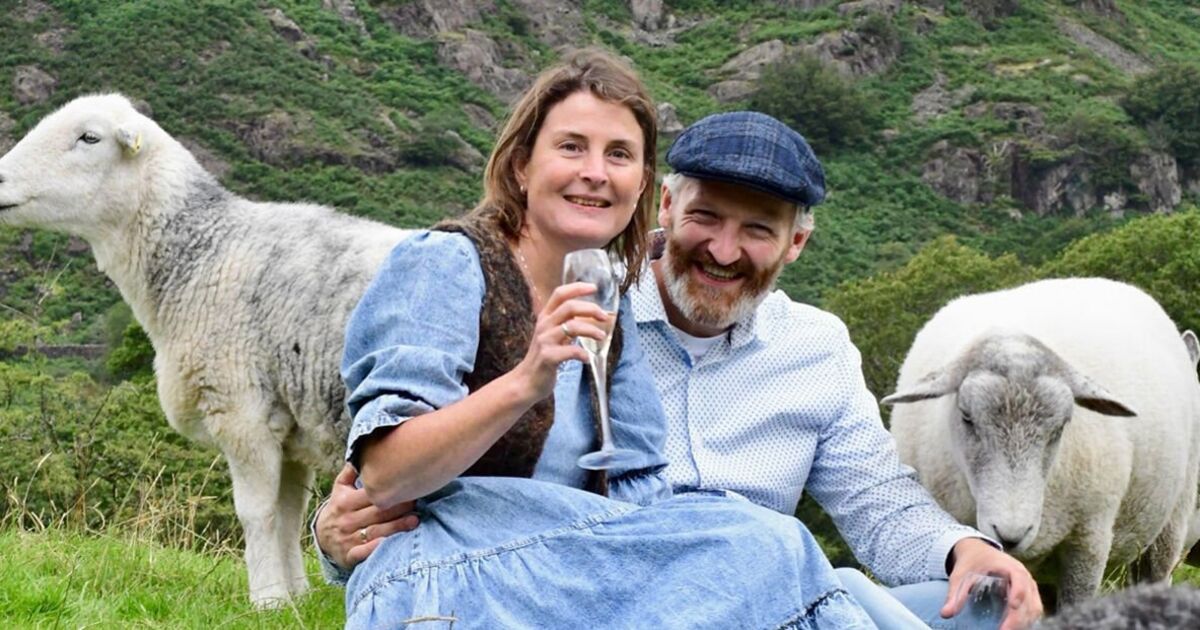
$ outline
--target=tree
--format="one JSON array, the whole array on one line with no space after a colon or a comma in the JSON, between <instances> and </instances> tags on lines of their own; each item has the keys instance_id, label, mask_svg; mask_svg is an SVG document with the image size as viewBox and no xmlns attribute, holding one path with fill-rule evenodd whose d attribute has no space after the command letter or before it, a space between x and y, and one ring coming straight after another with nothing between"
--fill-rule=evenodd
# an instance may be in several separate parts
<instances>
[{"instance_id":1,"label":"tree","mask_svg":"<svg viewBox=\"0 0 1200 630\"><path fill-rule=\"evenodd\" d=\"M1200 66L1189 64L1175 64L1163 68L1139 78L1122 101L1122 105L1134 120L1146 127L1151 138L1170 150L1179 162L1191 166L1200 166Z\"/></svg>"},{"instance_id":2,"label":"tree","mask_svg":"<svg viewBox=\"0 0 1200 630\"><path fill-rule=\"evenodd\" d=\"M1170 215L1154 215L1136 219L1110 232L1087 236L1073 243L1057 258L1046 263L1037 273L1041 277L1099 276L1130 283L1146 291L1159 302L1181 330L1189 328L1200 333L1200 247L1195 238L1200 231L1200 211L1194 210Z\"/></svg>"},{"instance_id":3,"label":"tree","mask_svg":"<svg viewBox=\"0 0 1200 630\"><path fill-rule=\"evenodd\" d=\"M796 58L779 62L764 70L758 82L758 90L750 97L749 108L772 115L800 132L819 154L834 149L856 146L870 134L876 114L872 104L856 86L812 56L801 55Z\"/></svg>"},{"instance_id":4,"label":"tree","mask_svg":"<svg viewBox=\"0 0 1200 630\"><path fill-rule=\"evenodd\" d=\"M1011 254L994 258L961 244L952 236L945 236L930 243L899 269L841 285L829 294L824 304L847 324L852 339L862 354L864 375L869 389L879 397L892 391L901 365L919 329L940 308L955 297L1015 286L1029 280L1033 274Z\"/></svg>"}]
</instances>

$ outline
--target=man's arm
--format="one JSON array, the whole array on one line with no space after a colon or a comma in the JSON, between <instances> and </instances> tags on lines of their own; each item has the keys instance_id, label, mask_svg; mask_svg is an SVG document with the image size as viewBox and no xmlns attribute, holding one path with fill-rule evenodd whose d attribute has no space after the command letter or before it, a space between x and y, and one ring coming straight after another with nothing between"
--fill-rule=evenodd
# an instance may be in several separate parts
<instances>
[{"instance_id":1,"label":"man's arm","mask_svg":"<svg viewBox=\"0 0 1200 630\"><path fill-rule=\"evenodd\" d=\"M894 584L949 578L949 596L941 612L948 617L960 612L968 590L958 588L972 574L1001 574L1010 580L1009 613L1004 620L1004 630L1025 627L1041 616L1042 606L1034 580L1025 567L977 531L961 524L939 507L925 488L919 484L912 469L900 463L894 441L881 424L876 401L863 382L859 353L846 336L841 353L841 382L848 384L844 407L822 436L806 486L832 517L856 556L887 584Z\"/></svg>"},{"instance_id":2,"label":"man's arm","mask_svg":"<svg viewBox=\"0 0 1200 630\"><path fill-rule=\"evenodd\" d=\"M419 524L417 516L411 513L413 502L402 503L387 510L381 510L369 502L365 490L356 487L357 475L353 467L347 463L335 479L330 498L317 510L312 524L313 536L324 576L331 583L344 584L353 568L367 558L384 538L394 533L410 531Z\"/></svg>"}]
</instances>

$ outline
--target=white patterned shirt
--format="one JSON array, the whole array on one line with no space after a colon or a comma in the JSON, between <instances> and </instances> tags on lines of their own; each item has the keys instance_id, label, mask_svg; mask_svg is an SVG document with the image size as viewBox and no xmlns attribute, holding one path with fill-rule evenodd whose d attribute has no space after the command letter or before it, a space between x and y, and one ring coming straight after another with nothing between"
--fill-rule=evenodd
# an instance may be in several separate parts
<instances>
[{"instance_id":1,"label":"white patterned shirt","mask_svg":"<svg viewBox=\"0 0 1200 630\"><path fill-rule=\"evenodd\" d=\"M914 471L899 461L892 438L882 425L877 404L862 378L859 353L850 340L846 326L834 315L790 300L782 291L772 292L748 319L737 323L694 363L668 319L651 269L647 268L639 285L630 291L640 337L658 386L667 417L667 476L676 490L695 488L734 491L761 505L792 515L806 489L832 518L857 558L885 583L892 585L946 578L945 563L952 546L963 538L984 536L960 524L942 510L916 480Z\"/></svg>"}]
</instances>

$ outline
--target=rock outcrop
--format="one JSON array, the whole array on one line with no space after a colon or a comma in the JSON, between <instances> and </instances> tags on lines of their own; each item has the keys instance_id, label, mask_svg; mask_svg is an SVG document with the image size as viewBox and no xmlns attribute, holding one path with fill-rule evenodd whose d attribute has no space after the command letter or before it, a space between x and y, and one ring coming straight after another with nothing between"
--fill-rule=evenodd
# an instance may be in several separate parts
<instances>
[{"instance_id":1,"label":"rock outcrop","mask_svg":"<svg viewBox=\"0 0 1200 630\"><path fill-rule=\"evenodd\" d=\"M1014 14L1020 7L1020 0L962 0L962 6L965 13L988 29L996 29L1004 19Z\"/></svg>"},{"instance_id":2,"label":"rock outcrop","mask_svg":"<svg viewBox=\"0 0 1200 630\"><path fill-rule=\"evenodd\" d=\"M1068 19L1058 19L1057 24L1058 30L1074 41L1128 74L1138 75L1150 72L1153 68L1145 59L1133 53L1083 25Z\"/></svg>"},{"instance_id":3,"label":"rock outcrop","mask_svg":"<svg viewBox=\"0 0 1200 630\"><path fill-rule=\"evenodd\" d=\"M0 111L0 156L2 156L15 145L16 141L13 134L16 125L12 118L7 115L4 111Z\"/></svg>"}]
</instances>

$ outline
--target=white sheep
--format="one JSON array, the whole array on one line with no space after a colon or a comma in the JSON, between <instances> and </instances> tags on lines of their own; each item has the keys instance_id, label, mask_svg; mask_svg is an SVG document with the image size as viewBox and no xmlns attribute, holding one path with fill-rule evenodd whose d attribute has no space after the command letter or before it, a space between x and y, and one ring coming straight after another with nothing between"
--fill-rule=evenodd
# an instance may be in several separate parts
<instances>
[{"instance_id":1,"label":"white sheep","mask_svg":"<svg viewBox=\"0 0 1200 630\"><path fill-rule=\"evenodd\" d=\"M244 529L251 600L259 607L276 605L308 588L299 543L314 469L335 470L342 460L349 423L338 369L346 319L374 272L405 231L312 205L251 202L224 190L184 147L118 94L77 98L46 118L0 160L0 223L65 232L88 240L100 269L112 279L153 343L159 399L170 425L185 436L217 445L230 463L236 513Z\"/></svg>"},{"instance_id":2,"label":"white sheep","mask_svg":"<svg viewBox=\"0 0 1200 630\"><path fill-rule=\"evenodd\" d=\"M890 423L902 460L916 469L920 479L949 513L1000 541L1014 555L1026 561L1040 580L1058 583L1060 601L1068 605L1095 595L1106 568L1136 561L1133 574L1140 580L1166 580L1179 559L1190 519L1197 507L1198 431L1194 421L1200 411L1200 384L1174 324L1152 298L1132 286L1101 279L1062 279L1037 282L1013 289L959 298L941 309L920 331L900 371L896 393L883 399L883 404L897 404Z\"/></svg>"}]
</instances>

